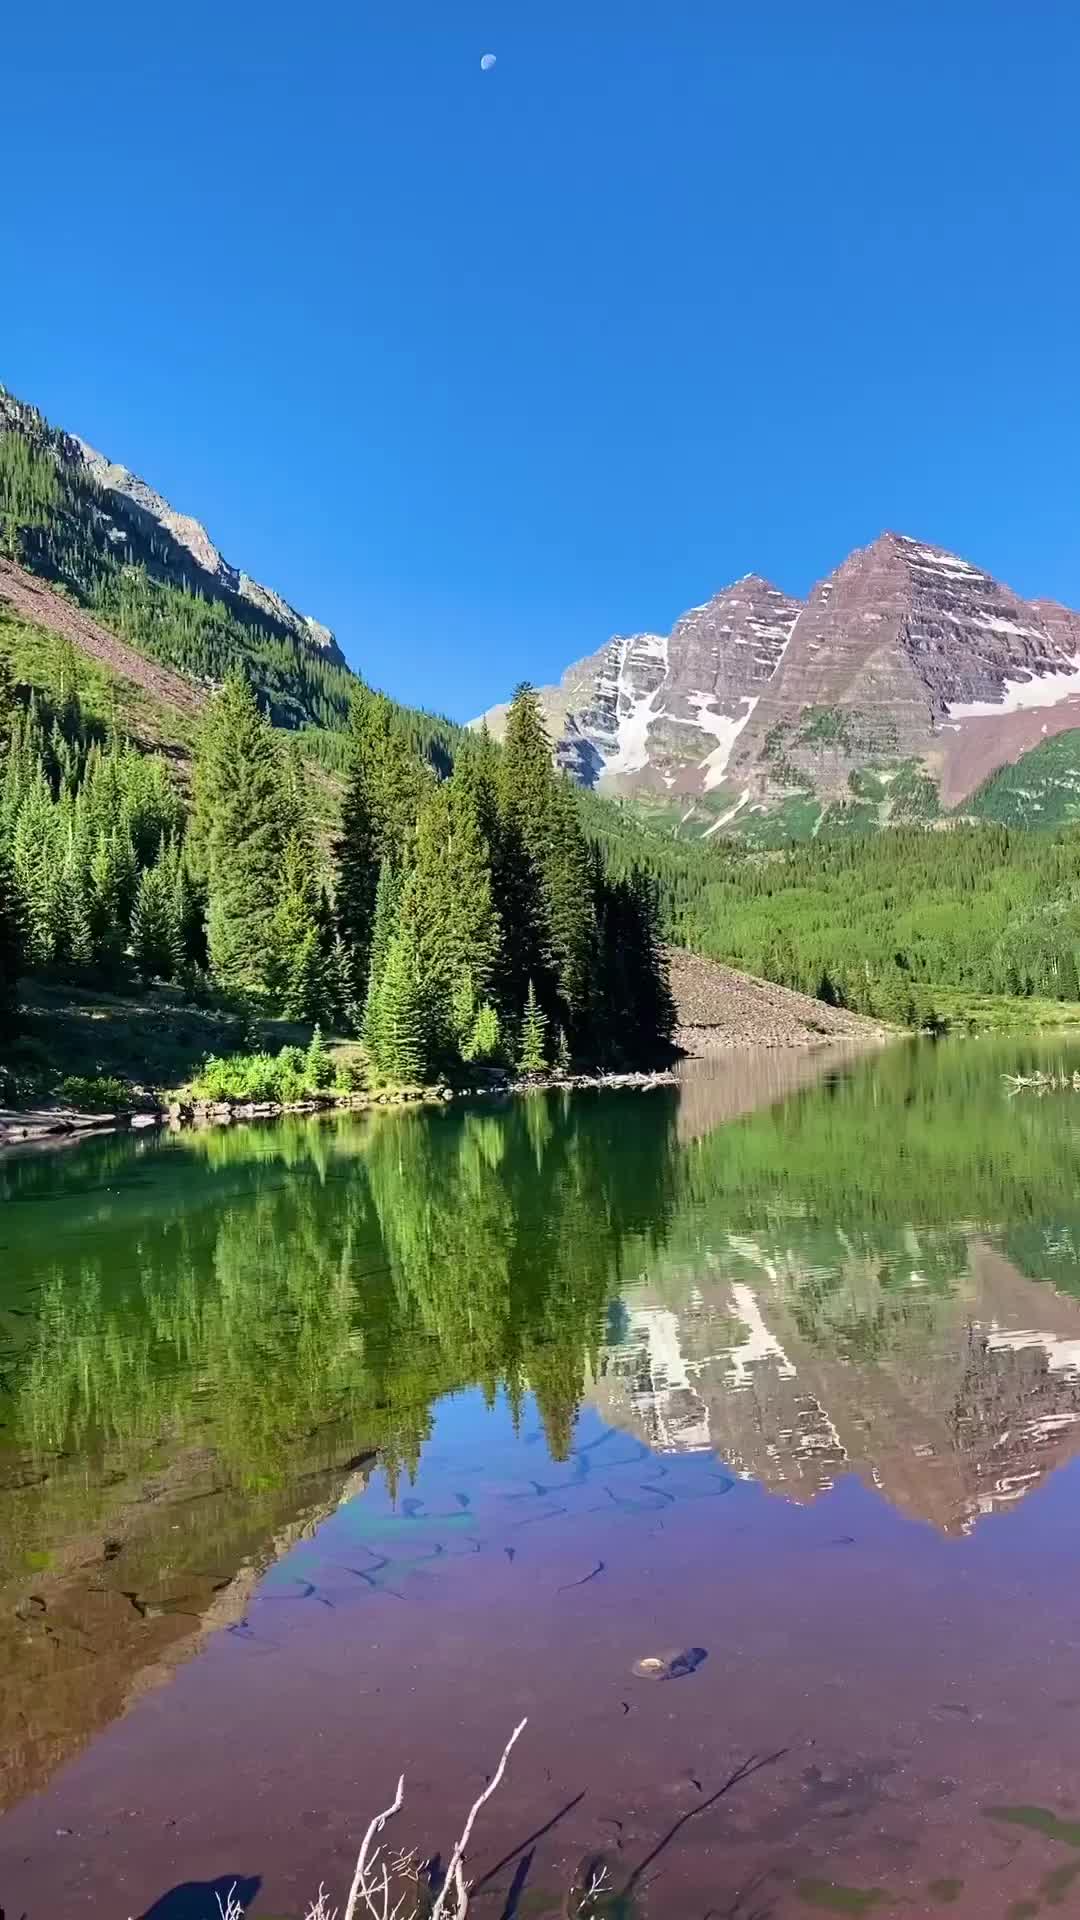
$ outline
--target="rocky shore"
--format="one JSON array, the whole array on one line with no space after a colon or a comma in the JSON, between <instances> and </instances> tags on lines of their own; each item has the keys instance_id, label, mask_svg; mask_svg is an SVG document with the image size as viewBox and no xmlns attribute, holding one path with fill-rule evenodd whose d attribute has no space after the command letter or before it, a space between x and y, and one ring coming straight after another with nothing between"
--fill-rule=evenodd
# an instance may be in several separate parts
<instances>
[{"instance_id":1,"label":"rocky shore","mask_svg":"<svg viewBox=\"0 0 1080 1920\"><path fill-rule=\"evenodd\" d=\"M684 1053L693 1056L736 1048L806 1048L853 1041L879 1042L896 1037L896 1030L878 1021L826 1003L771 981L756 978L697 954L673 947L668 949L671 983L678 1013L677 1044Z\"/></svg>"}]
</instances>

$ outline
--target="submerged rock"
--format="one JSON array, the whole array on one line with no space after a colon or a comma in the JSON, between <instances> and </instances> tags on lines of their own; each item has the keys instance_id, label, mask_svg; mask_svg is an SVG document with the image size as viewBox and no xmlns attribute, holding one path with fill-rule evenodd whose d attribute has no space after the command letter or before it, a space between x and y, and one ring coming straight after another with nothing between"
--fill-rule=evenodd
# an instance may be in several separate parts
<instances>
[{"instance_id":1,"label":"submerged rock","mask_svg":"<svg viewBox=\"0 0 1080 1920\"><path fill-rule=\"evenodd\" d=\"M637 1677L653 1680L666 1680L675 1679L695 1672L708 1657L706 1649L696 1646L685 1649L665 1651L659 1654L644 1656L633 1664L632 1672Z\"/></svg>"}]
</instances>

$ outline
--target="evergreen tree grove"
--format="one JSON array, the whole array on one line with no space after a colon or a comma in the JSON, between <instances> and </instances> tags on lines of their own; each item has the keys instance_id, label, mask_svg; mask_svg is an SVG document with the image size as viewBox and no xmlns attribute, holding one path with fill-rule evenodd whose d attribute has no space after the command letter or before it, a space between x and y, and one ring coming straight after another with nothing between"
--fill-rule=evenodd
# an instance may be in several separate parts
<instances>
[{"instance_id":1,"label":"evergreen tree grove","mask_svg":"<svg viewBox=\"0 0 1080 1920\"><path fill-rule=\"evenodd\" d=\"M345 1018L363 1037L375 1073L394 1082L514 1063L523 1044L533 1072L541 1058L603 1066L654 1048L663 1030L662 952L655 915L582 829L582 798L554 768L535 693L522 687L511 708L506 746L403 711L363 686L355 690L347 757L324 756L313 795L306 742L273 727L274 701L239 671L228 673L204 713L189 796L164 757L130 743L79 652L60 638L13 657L49 668L32 686L8 669L6 618L0 615L0 856L5 874L0 926L0 990L11 1000L16 969L128 989L176 980L204 993L206 972L221 989L255 1001L251 1012L322 1024ZM137 630L154 602L153 581L133 565L116 585L123 617ZM341 819L328 862L313 802L344 772ZM48 502L48 471L16 461L7 478L22 503Z\"/></svg>"},{"instance_id":2,"label":"evergreen tree grove","mask_svg":"<svg viewBox=\"0 0 1080 1920\"><path fill-rule=\"evenodd\" d=\"M670 1040L671 1019L655 894L639 881L608 884L602 859L583 834L573 789L554 767L535 692L523 686L510 707L505 748L498 750L483 732L462 743L449 778L435 779L394 722L388 703L362 689L354 708L352 758L335 852L337 926L359 1027L376 1070L387 1079L451 1071L462 1063L494 1064L504 1057L504 1035L519 1036L529 1072L543 1071L548 1033L561 1034L559 1062L656 1057ZM625 947L616 961L605 941Z\"/></svg>"}]
</instances>

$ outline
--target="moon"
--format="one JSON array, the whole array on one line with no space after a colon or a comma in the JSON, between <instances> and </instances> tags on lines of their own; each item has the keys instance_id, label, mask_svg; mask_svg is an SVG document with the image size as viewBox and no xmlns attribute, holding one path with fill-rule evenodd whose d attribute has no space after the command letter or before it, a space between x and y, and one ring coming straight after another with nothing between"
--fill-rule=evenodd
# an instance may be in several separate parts
<instances>
[{"instance_id":1,"label":"moon","mask_svg":"<svg viewBox=\"0 0 1080 1920\"><path fill-rule=\"evenodd\" d=\"M492 53L486 53L482 56L480 64L481 71L485 73L493 69L496 65L496 56Z\"/></svg>"}]
</instances>

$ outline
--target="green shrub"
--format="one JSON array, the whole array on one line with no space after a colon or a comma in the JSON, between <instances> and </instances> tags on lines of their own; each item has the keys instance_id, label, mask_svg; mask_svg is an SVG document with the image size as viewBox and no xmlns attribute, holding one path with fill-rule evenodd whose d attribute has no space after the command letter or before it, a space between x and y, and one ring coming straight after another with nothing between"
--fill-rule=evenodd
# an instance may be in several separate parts
<instances>
[{"instance_id":1,"label":"green shrub","mask_svg":"<svg viewBox=\"0 0 1080 1920\"><path fill-rule=\"evenodd\" d=\"M191 1091L196 1098L212 1102L269 1100L276 1097L274 1086L275 1057L263 1051L226 1057L211 1056L191 1082Z\"/></svg>"},{"instance_id":2,"label":"green shrub","mask_svg":"<svg viewBox=\"0 0 1080 1920\"><path fill-rule=\"evenodd\" d=\"M323 1041L321 1027L316 1023L309 1045L303 1058L303 1070L307 1086L315 1091L332 1088L335 1083L335 1065Z\"/></svg>"},{"instance_id":3,"label":"green shrub","mask_svg":"<svg viewBox=\"0 0 1080 1920\"><path fill-rule=\"evenodd\" d=\"M298 1046L286 1045L275 1055L263 1051L208 1058L191 1082L189 1091L195 1099L212 1103L262 1103L293 1104L332 1090L352 1091L363 1084L363 1075L351 1068L337 1069L317 1031L306 1052ZM343 1086L342 1075L349 1076Z\"/></svg>"},{"instance_id":4,"label":"green shrub","mask_svg":"<svg viewBox=\"0 0 1080 1920\"><path fill-rule=\"evenodd\" d=\"M66 1106L90 1112L108 1112L126 1108L131 1105L130 1089L124 1082L113 1076L100 1075L96 1076L68 1076L61 1082L60 1097Z\"/></svg>"}]
</instances>

